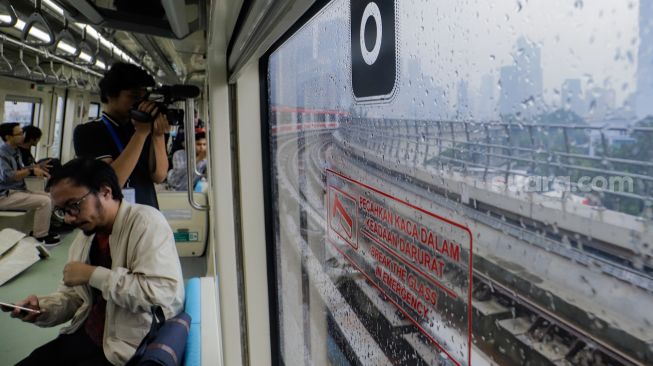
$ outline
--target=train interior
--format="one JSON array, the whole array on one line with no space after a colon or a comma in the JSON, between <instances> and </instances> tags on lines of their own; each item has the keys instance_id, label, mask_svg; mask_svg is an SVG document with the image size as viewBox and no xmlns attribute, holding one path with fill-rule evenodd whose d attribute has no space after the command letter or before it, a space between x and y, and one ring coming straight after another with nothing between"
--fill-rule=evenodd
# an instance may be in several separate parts
<instances>
[{"instance_id":1,"label":"train interior","mask_svg":"<svg viewBox=\"0 0 653 366\"><path fill-rule=\"evenodd\" d=\"M653 112L653 1L487 1L261 0L239 1L209 0L0 0L0 115L3 121L39 127L44 135L31 151L36 159L55 158L65 162L76 157L72 142L75 126L98 117L103 109L97 83L114 62L131 62L148 71L160 86L193 85L200 92L167 103L177 113L171 128L169 149L178 130L201 130L207 139L206 172L194 181L196 164L188 164L185 189L176 190L169 182L156 185L159 208L172 228L185 279L201 278L201 332L188 365L498 365L612 366L653 364ZM0 278L0 302L15 302L30 294L46 294L58 286L70 243L79 232L57 222L63 240L32 258L28 268ZM60 327L41 329L0 314L0 364L14 364L56 335ZM32 212L0 209L0 273L12 252L2 246L16 234L31 231ZM195 161L195 135L186 133L187 161ZM45 180L29 177L28 189L43 192Z\"/></svg>"}]
</instances>

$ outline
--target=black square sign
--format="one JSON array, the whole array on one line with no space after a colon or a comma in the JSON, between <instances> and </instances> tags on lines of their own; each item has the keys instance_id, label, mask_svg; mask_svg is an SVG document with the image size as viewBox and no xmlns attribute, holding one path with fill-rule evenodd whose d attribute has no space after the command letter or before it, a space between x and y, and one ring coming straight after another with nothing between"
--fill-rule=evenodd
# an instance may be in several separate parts
<instances>
[{"instance_id":1,"label":"black square sign","mask_svg":"<svg viewBox=\"0 0 653 366\"><path fill-rule=\"evenodd\" d=\"M397 68L395 14L395 0L350 0L351 29L352 88L355 99L360 102L374 101L381 102L390 100L396 91Z\"/></svg>"}]
</instances>

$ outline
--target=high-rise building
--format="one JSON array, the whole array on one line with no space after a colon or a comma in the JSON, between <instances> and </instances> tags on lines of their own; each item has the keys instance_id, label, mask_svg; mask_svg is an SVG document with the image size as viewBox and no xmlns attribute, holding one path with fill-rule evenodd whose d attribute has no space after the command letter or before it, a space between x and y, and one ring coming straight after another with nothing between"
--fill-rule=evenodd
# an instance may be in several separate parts
<instances>
[{"instance_id":1,"label":"high-rise building","mask_svg":"<svg viewBox=\"0 0 653 366\"><path fill-rule=\"evenodd\" d=\"M496 118L496 112L497 102L495 96L495 81L492 75L487 74L482 77L479 91L479 95L477 103L475 103L477 106L477 112L479 117L486 120L491 120Z\"/></svg>"},{"instance_id":2,"label":"high-rise building","mask_svg":"<svg viewBox=\"0 0 653 366\"><path fill-rule=\"evenodd\" d=\"M505 66L500 68L500 84L499 111L501 115L505 115L514 114L518 111L518 107L520 102L519 81L519 71L517 66Z\"/></svg>"},{"instance_id":3,"label":"high-rise building","mask_svg":"<svg viewBox=\"0 0 653 366\"><path fill-rule=\"evenodd\" d=\"M588 105L588 109L586 114L587 120L591 123L605 123L605 121L614 117L614 113L616 109L616 94L615 90L598 87L594 87L587 91L585 98Z\"/></svg>"},{"instance_id":4,"label":"high-rise building","mask_svg":"<svg viewBox=\"0 0 653 366\"><path fill-rule=\"evenodd\" d=\"M543 75L541 63L541 52L538 45L520 36L515 45L516 48L513 54L514 65L502 67L500 71L501 91L499 104L500 106L499 110L502 115L519 114L530 116L537 112L536 106L542 103L543 79Z\"/></svg>"},{"instance_id":5,"label":"high-rise building","mask_svg":"<svg viewBox=\"0 0 653 366\"><path fill-rule=\"evenodd\" d=\"M653 1L647 0L641 0L639 6L639 42L638 57L637 80L637 89L636 108L638 117L642 118L649 115L653 116Z\"/></svg>"},{"instance_id":6,"label":"high-rise building","mask_svg":"<svg viewBox=\"0 0 653 366\"><path fill-rule=\"evenodd\" d=\"M462 120L466 120L471 118L471 113L472 109L470 103L468 82L465 80L460 80L458 84L457 94L456 115L457 119Z\"/></svg>"},{"instance_id":7,"label":"high-rise building","mask_svg":"<svg viewBox=\"0 0 653 366\"><path fill-rule=\"evenodd\" d=\"M584 99L582 95L581 82L579 79L566 79L563 83L561 89L561 108L565 110L569 110L575 113L580 116L583 116L586 112L586 108L584 104Z\"/></svg>"}]
</instances>

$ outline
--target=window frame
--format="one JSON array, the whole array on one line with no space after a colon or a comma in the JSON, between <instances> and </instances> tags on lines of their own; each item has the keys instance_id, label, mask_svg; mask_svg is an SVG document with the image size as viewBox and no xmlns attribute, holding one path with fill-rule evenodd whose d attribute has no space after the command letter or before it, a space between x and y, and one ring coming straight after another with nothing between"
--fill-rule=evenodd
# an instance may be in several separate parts
<instances>
[{"instance_id":1,"label":"window frame","mask_svg":"<svg viewBox=\"0 0 653 366\"><path fill-rule=\"evenodd\" d=\"M4 99L4 107L9 102L14 104L21 103L32 103L30 120L29 124L24 125L20 122L21 126L25 126L30 125L35 126L39 126L40 115L42 106L42 99L37 97L32 97L16 95L6 95ZM6 108L3 108L4 112L2 113L6 113ZM5 119L4 116L3 114L3 119Z\"/></svg>"},{"instance_id":2,"label":"window frame","mask_svg":"<svg viewBox=\"0 0 653 366\"><path fill-rule=\"evenodd\" d=\"M89 105L89 114L87 117L90 119L99 118L101 114L101 104L96 102L90 102ZM92 115L90 114L92 105L97 107L97 111L96 115Z\"/></svg>"},{"instance_id":3,"label":"window frame","mask_svg":"<svg viewBox=\"0 0 653 366\"><path fill-rule=\"evenodd\" d=\"M281 345L279 312L281 299L277 284L277 265L279 258L275 246L276 233L273 229L279 224L277 215L275 215L272 169L274 163L272 158L271 149L274 142L270 137L270 117L269 110L270 106L268 96L269 81L268 74L270 57L293 36L298 32L317 14L324 8L333 2L329 0L318 0L272 45L259 60L260 105L262 157L264 206L264 214L267 264L268 292L268 302L270 329L270 347L272 355L272 365L286 365L281 357Z\"/></svg>"}]
</instances>

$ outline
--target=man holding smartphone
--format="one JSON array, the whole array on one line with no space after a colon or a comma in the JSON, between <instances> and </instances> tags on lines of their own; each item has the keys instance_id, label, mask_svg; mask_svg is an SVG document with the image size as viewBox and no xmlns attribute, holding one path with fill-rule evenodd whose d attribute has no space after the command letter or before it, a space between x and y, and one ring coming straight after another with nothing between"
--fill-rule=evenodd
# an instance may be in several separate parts
<instances>
[{"instance_id":1,"label":"man holding smartphone","mask_svg":"<svg viewBox=\"0 0 653 366\"><path fill-rule=\"evenodd\" d=\"M23 130L18 122L0 123L0 136L3 142L0 146L0 209L21 210L34 210L34 219L32 235L39 241L49 244L57 244L60 239L58 234L49 232L51 216L51 199L46 193L28 191L24 179L29 176L35 176L49 179L49 173L38 165L26 166L23 162L18 147L24 141Z\"/></svg>"},{"instance_id":2,"label":"man holding smartphone","mask_svg":"<svg viewBox=\"0 0 653 366\"><path fill-rule=\"evenodd\" d=\"M53 176L48 184L54 205L54 212L68 223L82 230L70 246L68 262L63 270L63 283L56 292L43 296L31 295L14 305L36 311L0 305L3 311L11 311L11 316L44 327L56 326L70 321L70 325L64 327L57 338L35 350L17 365L49 365L54 360L63 365L123 365L131 358L142 339L149 331L151 320L150 306L154 304L162 305L166 318L172 318L183 310L184 291L181 267L172 232L164 216L157 210L146 205L132 204L123 199L117 176L108 164L100 160L79 158L64 165Z\"/></svg>"}]
</instances>

